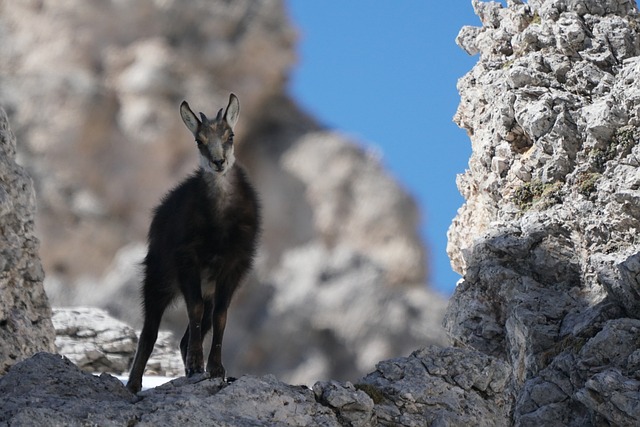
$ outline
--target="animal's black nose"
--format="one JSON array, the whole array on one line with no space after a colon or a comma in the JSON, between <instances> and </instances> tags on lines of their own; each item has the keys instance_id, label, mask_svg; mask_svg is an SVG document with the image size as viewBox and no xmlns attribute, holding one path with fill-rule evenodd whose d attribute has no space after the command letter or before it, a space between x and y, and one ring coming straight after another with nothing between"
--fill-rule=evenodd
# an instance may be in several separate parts
<instances>
[{"instance_id":1,"label":"animal's black nose","mask_svg":"<svg viewBox=\"0 0 640 427\"><path fill-rule=\"evenodd\" d=\"M221 160L213 160L213 163L218 171L221 171L223 167L225 160L223 159L219 159Z\"/></svg>"}]
</instances>

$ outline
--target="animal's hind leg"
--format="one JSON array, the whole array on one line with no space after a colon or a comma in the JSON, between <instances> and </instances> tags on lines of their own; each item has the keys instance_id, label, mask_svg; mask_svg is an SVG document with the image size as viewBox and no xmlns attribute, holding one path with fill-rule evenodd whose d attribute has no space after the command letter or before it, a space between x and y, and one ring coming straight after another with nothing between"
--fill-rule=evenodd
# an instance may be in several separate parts
<instances>
[{"instance_id":1,"label":"animal's hind leg","mask_svg":"<svg viewBox=\"0 0 640 427\"><path fill-rule=\"evenodd\" d=\"M168 302L161 303L145 307L145 315L143 328L139 339L136 353L127 384L127 388L133 393L140 391L142 384L142 378L146 364L156 342L161 319Z\"/></svg>"},{"instance_id":2,"label":"animal's hind leg","mask_svg":"<svg viewBox=\"0 0 640 427\"><path fill-rule=\"evenodd\" d=\"M206 299L204 302L204 314L203 314L201 335L203 339L211 328L211 319L213 306L211 299ZM186 369L186 362L188 346L189 334L189 326L187 326L186 330L180 342L180 348L182 359Z\"/></svg>"}]
</instances>

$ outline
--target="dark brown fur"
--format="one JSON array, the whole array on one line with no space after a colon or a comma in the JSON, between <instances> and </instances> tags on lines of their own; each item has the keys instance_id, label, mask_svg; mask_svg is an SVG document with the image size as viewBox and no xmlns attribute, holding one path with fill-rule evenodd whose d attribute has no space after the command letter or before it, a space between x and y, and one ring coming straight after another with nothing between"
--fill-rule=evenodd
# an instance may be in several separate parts
<instances>
[{"instance_id":1,"label":"dark brown fur","mask_svg":"<svg viewBox=\"0 0 640 427\"><path fill-rule=\"evenodd\" d=\"M259 226L259 208L256 194L249 182L243 168L230 159L228 169L222 174L202 167L170 192L155 210L148 237L149 248L144 263L143 301L144 313L144 324L127 387L134 393L140 390L143 372L156 340L161 318L166 308L178 295L182 295L186 303L190 323L180 343L186 374L190 376L204 369L202 339L213 326L212 346L208 357L207 370L213 377L224 377L225 371L221 361L221 349L228 308L233 294L251 266L256 249ZM205 116L199 126L203 127L223 124L220 113L215 121L208 122Z\"/></svg>"}]
</instances>

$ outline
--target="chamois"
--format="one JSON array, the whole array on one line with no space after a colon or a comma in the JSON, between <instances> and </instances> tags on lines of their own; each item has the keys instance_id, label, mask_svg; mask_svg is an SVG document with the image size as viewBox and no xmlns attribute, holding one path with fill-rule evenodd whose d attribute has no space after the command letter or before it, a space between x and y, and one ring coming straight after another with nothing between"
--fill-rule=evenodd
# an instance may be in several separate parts
<instances>
[{"instance_id":1,"label":"chamois","mask_svg":"<svg viewBox=\"0 0 640 427\"><path fill-rule=\"evenodd\" d=\"M213 327L213 338L206 369L212 377L224 378L226 373L221 361L221 350L228 308L234 292L251 266L256 249L260 223L258 199L242 167L234 160L233 129L239 116L239 100L231 93L226 109L220 109L214 120L209 119L201 112L199 120L185 100L180 106L180 114L187 128L193 133L199 153L200 165L197 171L168 193L155 210L148 234L148 251L143 263L144 277L142 288L144 322L127 387L133 393L140 391L144 369L155 344L162 316L167 306L181 293L186 303L189 324L179 345L187 376L203 372L204 364L202 339Z\"/></svg>"}]
</instances>

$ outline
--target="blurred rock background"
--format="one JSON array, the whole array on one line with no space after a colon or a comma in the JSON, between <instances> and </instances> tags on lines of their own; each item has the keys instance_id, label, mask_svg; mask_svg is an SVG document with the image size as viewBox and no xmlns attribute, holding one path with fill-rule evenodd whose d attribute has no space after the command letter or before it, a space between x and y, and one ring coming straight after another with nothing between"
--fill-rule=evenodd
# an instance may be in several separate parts
<instances>
[{"instance_id":1,"label":"blurred rock background","mask_svg":"<svg viewBox=\"0 0 640 427\"><path fill-rule=\"evenodd\" d=\"M418 234L418 210L414 201L381 166L379 160L358 143L323 127L301 110L285 91L288 74L295 65L296 32L287 17L285 4L281 0L191 1L186 5L176 0L105 1L101 0L29 0L0 3L0 104L6 109L18 141L18 160L32 175L37 195L36 231L41 241L40 253L46 274L45 288L53 306L97 306L137 328L141 327L138 264L143 258L150 214L162 195L196 167L196 151L176 109L184 98L199 111L211 114L224 105L231 90L240 97L242 112L236 136L238 157L247 167L262 198L264 221L262 244L253 276L236 296L225 340L225 359L229 374L272 372L287 381L304 383L323 378L349 379L370 371L378 359L406 355L420 345L446 342L441 327L445 301L424 286L428 276L424 246ZM167 314L164 326L180 336L185 324L184 310L179 306Z\"/></svg>"}]
</instances>

